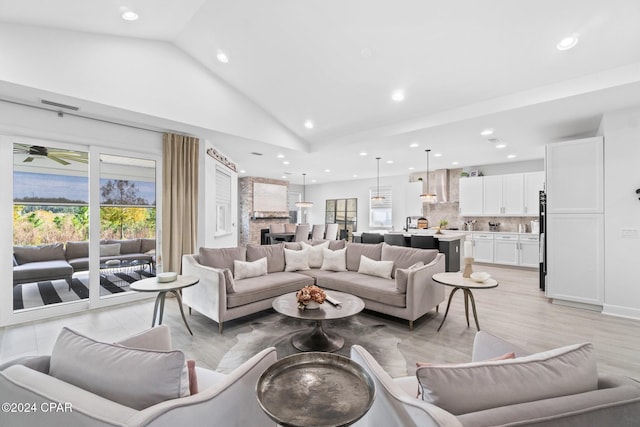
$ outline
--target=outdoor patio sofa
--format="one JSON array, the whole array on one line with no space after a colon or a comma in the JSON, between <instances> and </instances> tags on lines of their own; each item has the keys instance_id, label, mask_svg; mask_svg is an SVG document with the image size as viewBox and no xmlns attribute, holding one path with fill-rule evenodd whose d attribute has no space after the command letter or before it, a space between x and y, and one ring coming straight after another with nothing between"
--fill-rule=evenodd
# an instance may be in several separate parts
<instances>
[{"instance_id":1,"label":"outdoor patio sofa","mask_svg":"<svg viewBox=\"0 0 640 427\"><path fill-rule=\"evenodd\" d=\"M89 260L89 241L60 243L35 246L14 246L13 259L13 286L24 283L64 279L70 282L74 272L88 270ZM103 240L100 244L100 263L110 260L139 260L151 263L155 262L155 239L142 238L134 239L112 240Z\"/></svg>"},{"instance_id":2,"label":"outdoor patio sofa","mask_svg":"<svg viewBox=\"0 0 640 427\"><path fill-rule=\"evenodd\" d=\"M200 248L199 254L183 255L182 274L197 276L200 280L198 285L183 289L183 304L217 322L222 333L224 322L271 308L273 300L283 294L296 291L307 285L316 285L324 289L345 292L358 296L364 301L366 309L408 320L411 329L414 321L438 306L445 298L444 287L432 281L432 275L445 270L445 255L437 251L379 244L348 243L340 240L310 242L314 249L308 247L310 268L292 265L291 259L294 252L302 250L302 243L282 243L274 245L249 245L245 247L223 248ZM255 263L266 257L266 271L261 275L245 278L234 267L237 263ZM363 268L361 257L366 257L365 264L377 266L391 262L393 267L389 276L385 278ZM342 268L326 268L327 254L344 258Z\"/></svg>"}]
</instances>

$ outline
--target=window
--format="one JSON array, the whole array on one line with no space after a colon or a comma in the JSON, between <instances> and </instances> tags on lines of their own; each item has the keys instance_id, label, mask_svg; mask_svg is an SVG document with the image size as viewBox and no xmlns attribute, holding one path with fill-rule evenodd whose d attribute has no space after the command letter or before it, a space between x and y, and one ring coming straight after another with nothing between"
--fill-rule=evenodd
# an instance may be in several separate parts
<instances>
[{"instance_id":1,"label":"window","mask_svg":"<svg viewBox=\"0 0 640 427\"><path fill-rule=\"evenodd\" d=\"M325 217L325 224L335 223L339 223L340 239L345 238L348 240L353 232L357 231L357 198L351 198L347 199L336 199L326 200Z\"/></svg>"},{"instance_id":2,"label":"window","mask_svg":"<svg viewBox=\"0 0 640 427\"><path fill-rule=\"evenodd\" d=\"M392 217L392 187L388 186L380 186L379 191L377 187L370 187L370 206L369 227L378 228L391 228L393 224ZM371 200L371 197L378 195L385 198L379 201Z\"/></svg>"},{"instance_id":3,"label":"window","mask_svg":"<svg viewBox=\"0 0 640 427\"><path fill-rule=\"evenodd\" d=\"M220 168L216 167L216 229L215 236L224 235L232 233L231 218L232 185L231 175Z\"/></svg>"}]
</instances>

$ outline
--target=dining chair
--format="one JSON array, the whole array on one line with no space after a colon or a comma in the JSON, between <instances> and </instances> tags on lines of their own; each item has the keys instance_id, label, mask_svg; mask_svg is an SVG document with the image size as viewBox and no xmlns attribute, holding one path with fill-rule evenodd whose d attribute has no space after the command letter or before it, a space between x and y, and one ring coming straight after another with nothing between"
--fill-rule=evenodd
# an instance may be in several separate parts
<instances>
[{"instance_id":1,"label":"dining chair","mask_svg":"<svg viewBox=\"0 0 640 427\"><path fill-rule=\"evenodd\" d=\"M310 226L307 224L299 224L301 225L297 225L294 240L296 242L304 241L308 241L309 239Z\"/></svg>"},{"instance_id":2,"label":"dining chair","mask_svg":"<svg viewBox=\"0 0 640 427\"><path fill-rule=\"evenodd\" d=\"M285 240L285 239L281 237L277 237L273 236L273 234L278 233L284 233L285 231L285 224L283 223L280 223L276 224L271 224L269 225L270 241L271 244L276 244L281 242Z\"/></svg>"},{"instance_id":3,"label":"dining chair","mask_svg":"<svg viewBox=\"0 0 640 427\"><path fill-rule=\"evenodd\" d=\"M393 233L388 233L384 235L384 242L390 245L402 246L406 246L405 242L405 238L403 234Z\"/></svg>"},{"instance_id":4,"label":"dining chair","mask_svg":"<svg viewBox=\"0 0 640 427\"><path fill-rule=\"evenodd\" d=\"M435 238L432 236L426 236L412 235L410 239L410 246L414 248L429 249L437 249L438 247Z\"/></svg>"},{"instance_id":5,"label":"dining chair","mask_svg":"<svg viewBox=\"0 0 640 427\"><path fill-rule=\"evenodd\" d=\"M295 233L297 224L293 223L285 223L284 226L284 232L287 233Z\"/></svg>"},{"instance_id":6,"label":"dining chair","mask_svg":"<svg viewBox=\"0 0 640 427\"><path fill-rule=\"evenodd\" d=\"M312 227L311 235L311 239L314 240L320 240L324 239L325 229L325 224L314 224Z\"/></svg>"},{"instance_id":7,"label":"dining chair","mask_svg":"<svg viewBox=\"0 0 640 427\"><path fill-rule=\"evenodd\" d=\"M383 235L378 233L369 233L363 232L361 236L361 243L374 244L380 243L384 241Z\"/></svg>"},{"instance_id":8,"label":"dining chair","mask_svg":"<svg viewBox=\"0 0 640 427\"><path fill-rule=\"evenodd\" d=\"M336 223L326 224L325 239L330 240L335 240L337 239L338 231L338 224Z\"/></svg>"}]
</instances>

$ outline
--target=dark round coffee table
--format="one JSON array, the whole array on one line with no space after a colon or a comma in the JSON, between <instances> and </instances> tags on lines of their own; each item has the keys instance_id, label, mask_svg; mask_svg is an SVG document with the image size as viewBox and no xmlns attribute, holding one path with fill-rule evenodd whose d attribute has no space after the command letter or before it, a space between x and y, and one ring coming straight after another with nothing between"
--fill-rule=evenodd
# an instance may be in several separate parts
<instances>
[{"instance_id":1,"label":"dark round coffee table","mask_svg":"<svg viewBox=\"0 0 640 427\"><path fill-rule=\"evenodd\" d=\"M350 294L334 291L326 291L327 295L341 304L334 305L326 301L317 309L299 309L295 292L284 294L273 301L272 306L277 312L290 317L307 320L315 320L315 327L311 330L305 330L295 333L291 340L293 346L300 351L316 351L333 352L342 348L344 344L344 337L334 332L323 330L323 320L346 318L356 314L364 309L364 302L356 296Z\"/></svg>"}]
</instances>

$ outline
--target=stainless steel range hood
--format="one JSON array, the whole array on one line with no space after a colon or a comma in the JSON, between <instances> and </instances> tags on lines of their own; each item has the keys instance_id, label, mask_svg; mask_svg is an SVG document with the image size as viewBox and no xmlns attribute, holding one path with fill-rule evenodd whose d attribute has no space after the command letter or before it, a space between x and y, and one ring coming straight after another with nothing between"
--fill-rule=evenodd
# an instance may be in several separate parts
<instances>
[{"instance_id":1,"label":"stainless steel range hood","mask_svg":"<svg viewBox=\"0 0 640 427\"><path fill-rule=\"evenodd\" d=\"M437 203L447 203L452 202L449 197L449 169L439 169L430 173L429 182L430 188L426 190L432 192L437 195Z\"/></svg>"}]
</instances>

